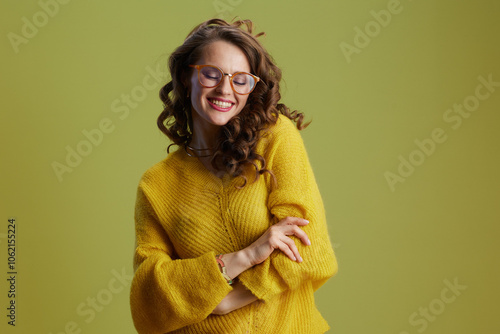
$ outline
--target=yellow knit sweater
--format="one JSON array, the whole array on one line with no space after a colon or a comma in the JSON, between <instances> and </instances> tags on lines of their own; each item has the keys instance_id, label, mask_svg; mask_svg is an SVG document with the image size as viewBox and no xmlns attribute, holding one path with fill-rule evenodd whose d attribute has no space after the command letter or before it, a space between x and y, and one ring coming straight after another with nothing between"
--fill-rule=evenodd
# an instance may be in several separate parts
<instances>
[{"instance_id":1,"label":"yellow knit sweater","mask_svg":"<svg viewBox=\"0 0 500 334\"><path fill-rule=\"evenodd\" d=\"M329 239L322 200L299 132L288 118L280 116L276 125L271 127L258 143L257 150L266 160L268 168L273 171L278 183L276 188L266 172L257 182L248 184L242 189L237 189L235 185L241 185L241 178L233 178L226 174L222 179L209 172L197 158L188 156L183 149L179 149L146 171L142 177L138 187L135 218L136 242L134 261L135 274L132 282L130 299L133 321L138 332L142 334L177 333L323 333L330 328L315 306L313 292L338 271L337 262ZM311 240L310 247L293 237L303 259L301 263L294 262L277 250L264 262L241 273L238 278L259 300L226 315L211 315L212 311L232 289L220 272L215 256L219 253L229 253L243 249L255 241L273 224L288 216L302 217L311 222L303 228Z\"/></svg>"}]
</instances>

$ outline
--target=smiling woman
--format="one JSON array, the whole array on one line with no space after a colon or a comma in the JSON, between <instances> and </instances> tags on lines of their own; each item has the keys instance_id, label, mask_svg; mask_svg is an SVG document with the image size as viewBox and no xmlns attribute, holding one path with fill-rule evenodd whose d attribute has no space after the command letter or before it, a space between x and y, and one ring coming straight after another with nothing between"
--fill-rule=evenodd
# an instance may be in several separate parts
<instances>
[{"instance_id":1,"label":"smiling woman","mask_svg":"<svg viewBox=\"0 0 500 334\"><path fill-rule=\"evenodd\" d=\"M224 75L225 73L250 72L250 66L243 51L238 47L225 41L215 41L204 48L201 57L196 65L191 65L200 69L193 71L188 87L190 91L191 101L194 113L192 113L193 131L191 142L193 147L215 147L219 127L225 125L235 116L239 114L247 102L248 94L237 93L234 89L234 76ZM199 67L204 64L208 64L212 66ZM235 74L239 77L243 75Z\"/></svg>"},{"instance_id":2,"label":"smiling woman","mask_svg":"<svg viewBox=\"0 0 500 334\"><path fill-rule=\"evenodd\" d=\"M199 24L170 56L169 67L173 79L159 91L165 108L158 118L158 126L179 148L144 173L138 185L135 216L136 244L134 259L135 272L131 290L131 309L135 327L139 333L240 333L254 331L265 333L324 333L329 327L316 308L313 293L337 272L337 263L328 233L322 200L300 134L303 116L280 103L279 83L282 73L256 38L251 21L240 21L230 24L222 20L215 19Z\"/></svg>"}]
</instances>

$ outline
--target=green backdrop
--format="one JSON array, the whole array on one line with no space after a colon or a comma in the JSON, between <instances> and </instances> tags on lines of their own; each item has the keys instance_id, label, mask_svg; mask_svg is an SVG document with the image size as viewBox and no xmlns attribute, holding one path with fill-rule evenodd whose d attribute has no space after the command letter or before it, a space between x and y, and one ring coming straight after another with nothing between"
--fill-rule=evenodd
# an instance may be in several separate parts
<instances>
[{"instance_id":1,"label":"green backdrop","mask_svg":"<svg viewBox=\"0 0 500 334\"><path fill-rule=\"evenodd\" d=\"M318 307L336 334L371 333L499 333L499 298L500 138L498 129L500 100L500 1L468 1L439 0L301 1L224 0L206 1L97 1L40 0L0 2L1 70L1 158L0 293L2 333L135 333L128 308L134 239L133 216L136 186L144 170L165 157L168 141L154 125L161 106L157 91L166 79L165 60L195 25L214 16L250 18L267 36L261 39L284 72L282 95L284 103L305 113L313 124L302 133L326 206L329 228L339 262L339 273L316 293ZM9 218L16 218L15 290L16 326L8 325L10 310L8 262Z\"/></svg>"}]
</instances>

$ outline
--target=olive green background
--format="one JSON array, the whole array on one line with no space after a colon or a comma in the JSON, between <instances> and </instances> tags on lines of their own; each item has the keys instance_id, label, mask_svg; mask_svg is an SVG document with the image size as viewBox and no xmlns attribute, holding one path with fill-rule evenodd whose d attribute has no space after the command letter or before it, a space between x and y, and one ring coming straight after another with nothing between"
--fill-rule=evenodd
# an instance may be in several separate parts
<instances>
[{"instance_id":1,"label":"olive green background","mask_svg":"<svg viewBox=\"0 0 500 334\"><path fill-rule=\"evenodd\" d=\"M339 273L316 293L318 307L333 329L329 332L346 334L493 333L500 332L499 299L500 141L499 130L500 87L478 87L482 100L474 99L480 76L500 83L499 1L405 0L397 1L265 1L261 0L175 1L43 1L52 15L44 14L39 1L0 1L1 79L0 268L1 333L134 333L128 301L134 242L133 219L136 186L144 170L165 157L168 142L154 124L162 107L157 92L161 85L149 72L165 69L166 58L195 25L214 16L250 18L267 36L261 39L283 71L282 100L290 107L304 112L313 123L302 134L326 205L329 229L339 262ZM17 218L17 327L7 326L7 218ZM53 167L54 162L66 165L67 147L89 153L58 179ZM30 37L14 48L8 33L22 35L26 22L38 23L38 31L24 29ZM91 131L102 126L107 132L90 147L83 131ZM465 117L446 110L467 102L475 109ZM406 175L390 187L385 173L399 174L398 167ZM442 128L444 142L429 144L433 130ZM391 20L379 14L382 25L375 20L376 13L391 13ZM415 141L423 141L429 154L422 153ZM447 288L453 281L462 287L454 293ZM398 166L412 158L417 167ZM351 44L350 56L341 50ZM454 115L453 123L443 119Z\"/></svg>"}]
</instances>

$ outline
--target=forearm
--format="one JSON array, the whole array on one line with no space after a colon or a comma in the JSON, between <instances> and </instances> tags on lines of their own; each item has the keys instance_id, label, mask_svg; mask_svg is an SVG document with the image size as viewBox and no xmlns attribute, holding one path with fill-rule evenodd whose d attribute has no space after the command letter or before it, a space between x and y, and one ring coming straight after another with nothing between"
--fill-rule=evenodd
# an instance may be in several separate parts
<instances>
[{"instance_id":1,"label":"forearm","mask_svg":"<svg viewBox=\"0 0 500 334\"><path fill-rule=\"evenodd\" d=\"M267 230L261 237L249 246L239 251L221 255L218 259L223 274L227 280L232 280L256 265L266 261L273 252L282 252L286 254L288 260L292 262L303 262L294 241L287 236L299 236L303 244L309 245L310 243L306 233L301 230L297 225L304 226L309 222L295 217L287 217ZM247 305L255 300L259 299L249 287L239 282L233 284L233 289L221 302L212 313L217 314L225 314Z\"/></svg>"},{"instance_id":2,"label":"forearm","mask_svg":"<svg viewBox=\"0 0 500 334\"><path fill-rule=\"evenodd\" d=\"M299 243L308 246L311 244L307 234L300 228L308 225L309 221L301 218L293 217L285 217L277 223L272 225L268 230L249 246L239 251L222 255L223 260L220 264L226 272L230 279L234 279L242 273L256 265L261 263L268 259L273 252L281 252L292 261L299 263L303 261L294 240L289 237L296 236L300 241Z\"/></svg>"},{"instance_id":3,"label":"forearm","mask_svg":"<svg viewBox=\"0 0 500 334\"><path fill-rule=\"evenodd\" d=\"M259 299L240 282L236 281L232 286L233 288L216 307L211 314L219 315L223 315L243 307ZM247 270L253 266L249 249L244 249L236 252L224 254L222 258L226 270L226 274L233 280L243 272Z\"/></svg>"},{"instance_id":4,"label":"forearm","mask_svg":"<svg viewBox=\"0 0 500 334\"><path fill-rule=\"evenodd\" d=\"M248 305L253 302L258 300L258 298L252 294L250 290L246 289L246 287L237 281L233 286L233 290L227 294L225 298L221 302L214 310L212 313L218 315L223 315Z\"/></svg>"}]
</instances>

